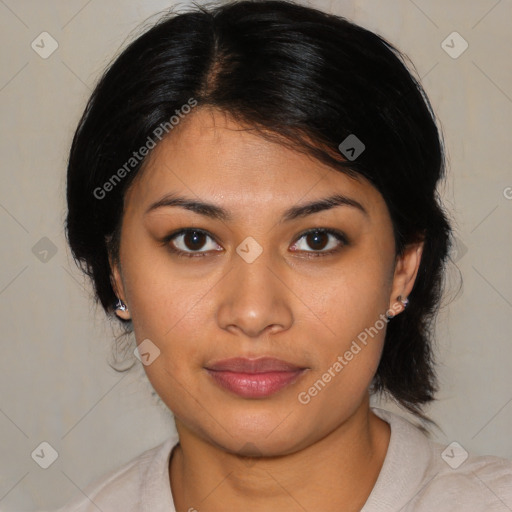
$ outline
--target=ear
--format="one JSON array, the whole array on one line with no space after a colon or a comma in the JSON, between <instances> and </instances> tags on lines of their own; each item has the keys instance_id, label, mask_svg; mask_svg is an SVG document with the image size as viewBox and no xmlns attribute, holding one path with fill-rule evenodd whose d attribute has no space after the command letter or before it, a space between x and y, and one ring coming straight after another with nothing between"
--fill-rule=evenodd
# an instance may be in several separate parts
<instances>
[{"instance_id":1,"label":"ear","mask_svg":"<svg viewBox=\"0 0 512 512\"><path fill-rule=\"evenodd\" d=\"M126 310L115 310L115 314L120 318L130 321L131 317L126 300L122 275L120 264L118 262L114 262L109 253L109 261L111 272L111 283L113 288L116 295L126 306Z\"/></svg>"},{"instance_id":2,"label":"ear","mask_svg":"<svg viewBox=\"0 0 512 512\"><path fill-rule=\"evenodd\" d=\"M411 292L413 288L418 272L424 247L424 240L406 245L402 254L397 256L394 272L392 290L389 305L390 309L397 314L405 309L405 304L400 302L405 300Z\"/></svg>"}]
</instances>

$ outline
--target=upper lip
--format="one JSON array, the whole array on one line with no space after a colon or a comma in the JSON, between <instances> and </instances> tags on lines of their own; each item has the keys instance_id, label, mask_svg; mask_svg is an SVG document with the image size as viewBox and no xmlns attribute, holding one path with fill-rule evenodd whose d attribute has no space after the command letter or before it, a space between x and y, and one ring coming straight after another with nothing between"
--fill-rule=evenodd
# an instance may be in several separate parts
<instances>
[{"instance_id":1,"label":"upper lip","mask_svg":"<svg viewBox=\"0 0 512 512\"><path fill-rule=\"evenodd\" d=\"M264 357L256 359L250 359L239 357L217 361L205 367L210 370L219 371L227 371L245 373L259 373L285 371L296 371L304 368L282 360L270 357Z\"/></svg>"}]
</instances>

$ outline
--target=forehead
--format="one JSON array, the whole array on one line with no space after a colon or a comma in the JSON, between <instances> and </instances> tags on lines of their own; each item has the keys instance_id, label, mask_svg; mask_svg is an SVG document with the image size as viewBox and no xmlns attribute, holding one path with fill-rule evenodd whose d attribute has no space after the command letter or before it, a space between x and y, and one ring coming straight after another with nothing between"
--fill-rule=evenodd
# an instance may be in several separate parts
<instances>
[{"instance_id":1,"label":"forehead","mask_svg":"<svg viewBox=\"0 0 512 512\"><path fill-rule=\"evenodd\" d=\"M370 214L379 214L379 209L385 208L383 199L378 191L362 177L355 179L318 161L310 156L263 137L260 132L251 127L242 125L226 114L215 109L201 108L183 119L149 154L143 169L126 194L125 201L129 209L143 209L160 197L170 192L179 193L198 198L218 199L219 203L232 203L240 209L261 208L291 205L303 200L311 200L337 192L350 196L363 204Z\"/></svg>"}]
</instances>

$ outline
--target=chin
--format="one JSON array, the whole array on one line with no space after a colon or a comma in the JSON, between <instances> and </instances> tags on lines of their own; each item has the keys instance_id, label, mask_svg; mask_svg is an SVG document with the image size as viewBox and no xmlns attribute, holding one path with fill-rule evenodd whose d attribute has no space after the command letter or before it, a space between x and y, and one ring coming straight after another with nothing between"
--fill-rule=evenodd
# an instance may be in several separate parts
<instances>
[{"instance_id":1,"label":"chin","mask_svg":"<svg viewBox=\"0 0 512 512\"><path fill-rule=\"evenodd\" d=\"M317 434L308 433L307 428L303 421L299 422L292 420L293 414L288 417L284 415L274 415L264 418L260 415L256 417L244 416L239 411L233 421L228 421L228 417L224 415L225 420L220 427L217 423L213 431L201 428L202 436L208 442L229 453L236 454L247 457L271 457L291 454L305 447L319 436L319 429L311 426L312 431Z\"/></svg>"}]
</instances>

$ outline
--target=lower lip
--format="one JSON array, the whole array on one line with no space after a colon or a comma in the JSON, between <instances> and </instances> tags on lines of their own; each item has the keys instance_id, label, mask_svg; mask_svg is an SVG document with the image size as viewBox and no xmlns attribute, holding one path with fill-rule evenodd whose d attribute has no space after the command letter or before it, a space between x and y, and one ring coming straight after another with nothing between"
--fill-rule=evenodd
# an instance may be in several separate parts
<instances>
[{"instance_id":1,"label":"lower lip","mask_svg":"<svg viewBox=\"0 0 512 512\"><path fill-rule=\"evenodd\" d=\"M212 376L216 383L225 389L245 398L262 398L267 397L273 394L296 381L300 375L304 373L304 369L293 371L270 372L264 373L242 373L226 371L216 371L207 369L208 373Z\"/></svg>"}]
</instances>

